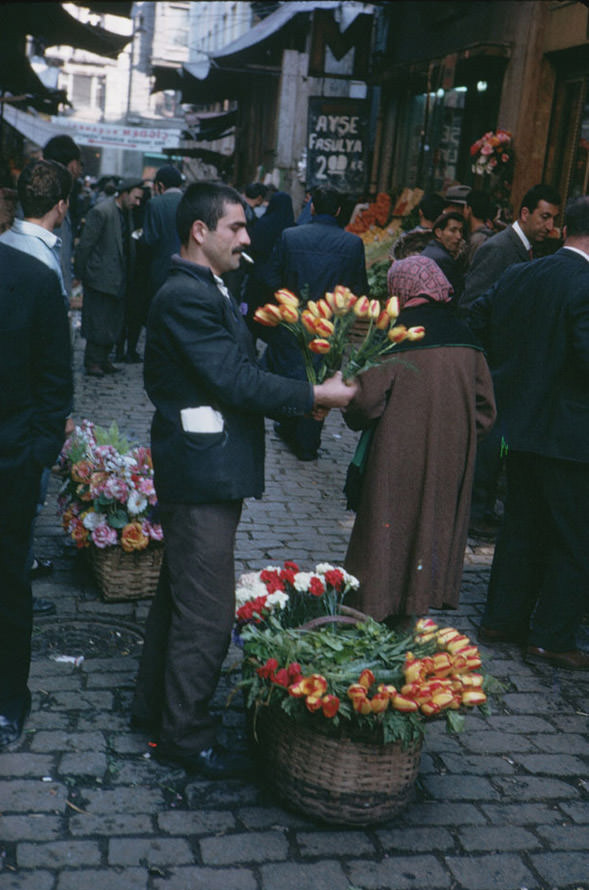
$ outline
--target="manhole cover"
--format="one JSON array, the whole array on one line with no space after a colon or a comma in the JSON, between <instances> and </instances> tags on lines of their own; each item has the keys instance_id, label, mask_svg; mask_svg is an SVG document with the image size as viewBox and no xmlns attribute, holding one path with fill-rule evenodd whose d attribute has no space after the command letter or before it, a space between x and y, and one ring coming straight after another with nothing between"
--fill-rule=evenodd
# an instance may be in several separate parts
<instances>
[{"instance_id":1,"label":"manhole cover","mask_svg":"<svg viewBox=\"0 0 589 890\"><path fill-rule=\"evenodd\" d=\"M111 625L94 622L61 622L57 624L45 624L35 627L32 639L32 659L64 655L73 657L96 658L104 658L118 656L135 656L141 654L143 638L139 632L124 626L115 627Z\"/></svg>"}]
</instances>

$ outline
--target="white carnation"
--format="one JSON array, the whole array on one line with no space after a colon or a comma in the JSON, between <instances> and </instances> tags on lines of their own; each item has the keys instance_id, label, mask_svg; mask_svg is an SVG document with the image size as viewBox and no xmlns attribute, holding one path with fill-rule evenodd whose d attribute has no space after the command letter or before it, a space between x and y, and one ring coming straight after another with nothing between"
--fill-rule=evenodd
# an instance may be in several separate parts
<instances>
[{"instance_id":1,"label":"white carnation","mask_svg":"<svg viewBox=\"0 0 589 890\"><path fill-rule=\"evenodd\" d=\"M236 591L236 600L238 607L250 600L267 594L267 589L263 582L260 581L256 574L250 583L244 584L244 575L240 579Z\"/></svg>"},{"instance_id":2,"label":"white carnation","mask_svg":"<svg viewBox=\"0 0 589 890\"><path fill-rule=\"evenodd\" d=\"M142 513L147 508L148 502L146 497L137 491L131 491L127 501L127 508L130 514L137 515Z\"/></svg>"},{"instance_id":3,"label":"white carnation","mask_svg":"<svg viewBox=\"0 0 589 890\"><path fill-rule=\"evenodd\" d=\"M267 605L281 609L284 609L289 599L289 595L282 591L276 591L268 596L266 601Z\"/></svg>"},{"instance_id":4,"label":"white carnation","mask_svg":"<svg viewBox=\"0 0 589 890\"><path fill-rule=\"evenodd\" d=\"M85 514L82 520L82 524L87 530L92 531L96 529L100 525L104 524L104 515L96 512L93 510Z\"/></svg>"},{"instance_id":5,"label":"white carnation","mask_svg":"<svg viewBox=\"0 0 589 890\"><path fill-rule=\"evenodd\" d=\"M299 592L303 593L308 591L311 580L313 577L317 577L315 573L304 572L300 572L295 575L294 584L295 589Z\"/></svg>"}]
</instances>

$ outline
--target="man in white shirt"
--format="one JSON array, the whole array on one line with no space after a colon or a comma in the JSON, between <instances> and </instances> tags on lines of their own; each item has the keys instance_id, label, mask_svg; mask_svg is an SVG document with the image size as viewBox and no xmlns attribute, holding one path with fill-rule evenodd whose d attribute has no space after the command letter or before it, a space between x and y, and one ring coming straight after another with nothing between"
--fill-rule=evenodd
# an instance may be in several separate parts
<instances>
[{"instance_id":1,"label":"man in white shirt","mask_svg":"<svg viewBox=\"0 0 589 890\"><path fill-rule=\"evenodd\" d=\"M31 162L22 172L17 183L18 196L22 207L24 219L15 219L11 228L0 236L3 243L38 259L56 273L62 294L67 301L67 295L61 267L60 254L61 241L54 233L53 229L61 225L67 213L73 180L68 170L57 162L43 160Z\"/></svg>"}]
</instances>

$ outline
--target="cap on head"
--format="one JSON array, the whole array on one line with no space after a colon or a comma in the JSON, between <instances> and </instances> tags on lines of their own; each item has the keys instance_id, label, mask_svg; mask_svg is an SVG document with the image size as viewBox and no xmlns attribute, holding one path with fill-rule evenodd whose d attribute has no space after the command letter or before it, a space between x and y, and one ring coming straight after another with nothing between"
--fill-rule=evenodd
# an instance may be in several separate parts
<instances>
[{"instance_id":1,"label":"cap on head","mask_svg":"<svg viewBox=\"0 0 589 890\"><path fill-rule=\"evenodd\" d=\"M121 194L124 192L129 192L135 188L143 188L143 180L139 178L128 178L121 181L117 188L117 193Z\"/></svg>"},{"instance_id":2,"label":"cap on head","mask_svg":"<svg viewBox=\"0 0 589 890\"><path fill-rule=\"evenodd\" d=\"M451 186L446 190L445 195L446 205L451 204L458 204L466 206L468 197L472 189L469 185L456 184L458 185Z\"/></svg>"}]
</instances>

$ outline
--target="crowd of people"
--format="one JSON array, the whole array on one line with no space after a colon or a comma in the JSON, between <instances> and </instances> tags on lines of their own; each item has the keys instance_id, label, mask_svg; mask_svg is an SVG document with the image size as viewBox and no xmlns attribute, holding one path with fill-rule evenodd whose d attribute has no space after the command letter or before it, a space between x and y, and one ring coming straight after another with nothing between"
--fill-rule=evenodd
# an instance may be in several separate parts
<instances>
[{"instance_id":1,"label":"crowd of people","mask_svg":"<svg viewBox=\"0 0 589 890\"><path fill-rule=\"evenodd\" d=\"M419 224L391 243L388 291L400 304L399 325L425 327L423 340L401 343L398 360L384 362L345 384L339 373L317 386L309 384L296 340L284 327L262 328L254 322L255 310L282 286L308 302L343 284L359 296L369 294L364 243L342 225L342 196L329 186L312 189L298 219L289 194L257 182L238 190L217 182L185 183L179 169L167 164L155 174L152 189L140 178L118 180L90 200L80 187L81 152L69 136L58 136L45 146L43 159L29 163L17 179L18 217L0 236L1 277L0 548L4 577L0 598L0 749L18 739L30 707L28 677L33 611L43 611L31 595L32 531L48 472L59 451L73 410L71 351L67 314L73 287L81 281L85 373L98 379L119 372L121 362L144 362L145 388L155 408L151 438L156 487L165 537L165 555L157 593L151 606L131 717L133 727L157 734L156 758L211 777L232 776L248 768L242 757L220 746L209 706L229 643L234 614L233 544L244 497L261 497L264 487L264 416L273 418L276 431L299 460L318 460L325 412L339 407L352 430L370 430L370 443L345 568L361 580L353 605L396 628L433 609L457 606L468 529L498 536L480 637L486 644L516 643L528 660L571 670L589 670L589 654L578 649L574 638L587 606L589 528L583 504L589 481L589 265L589 197L577 197L565 208L561 248L537 259L534 252L553 234L562 199L549 185L535 185L525 194L513 224L500 221L487 195L460 184L423 196L418 208ZM497 487L503 460L507 472L503 516L498 513ZM143 325L146 329L144 357L137 350Z\"/></svg>"}]
</instances>

